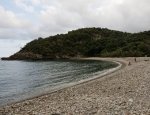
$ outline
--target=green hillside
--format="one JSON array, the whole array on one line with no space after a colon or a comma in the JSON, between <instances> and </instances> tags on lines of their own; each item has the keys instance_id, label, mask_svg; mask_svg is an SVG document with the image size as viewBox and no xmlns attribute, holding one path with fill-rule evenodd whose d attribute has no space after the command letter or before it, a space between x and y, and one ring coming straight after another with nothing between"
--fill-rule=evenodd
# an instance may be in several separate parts
<instances>
[{"instance_id":1,"label":"green hillside","mask_svg":"<svg viewBox=\"0 0 150 115\"><path fill-rule=\"evenodd\" d=\"M142 56L146 56L144 55L150 56L150 31L147 31L139 33L134 33L134 34L123 32L111 30L104 28L85 28L81 29L70 31L66 34L61 34L44 38L39 38L30 42L30 43L26 44L20 51L13 55L8 58L9 59L44 59L61 58L82 57L96 56L105 57L125 57Z\"/></svg>"}]
</instances>

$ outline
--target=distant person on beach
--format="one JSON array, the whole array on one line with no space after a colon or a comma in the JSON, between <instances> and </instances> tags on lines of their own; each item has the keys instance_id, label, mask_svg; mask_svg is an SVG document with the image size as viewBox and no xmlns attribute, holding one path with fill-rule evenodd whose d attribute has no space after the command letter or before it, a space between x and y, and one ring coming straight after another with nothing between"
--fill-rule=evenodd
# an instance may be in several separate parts
<instances>
[{"instance_id":1,"label":"distant person on beach","mask_svg":"<svg viewBox=\"0 0 150 115\"><path fill-rule=\"evenodd\" d=\"M137 61L136 58L134 58L135 62Z\"/></svg>"},{"instance_id":2,"label":"distant person on beach","mask_svg":"<svg viewBox=\"0 0 150 115\"><path fill-rule=\"evenodd\" d=\"M129 60L128 66L132 65L131 64L131 62Z\"/></svg>"}]
</instances>

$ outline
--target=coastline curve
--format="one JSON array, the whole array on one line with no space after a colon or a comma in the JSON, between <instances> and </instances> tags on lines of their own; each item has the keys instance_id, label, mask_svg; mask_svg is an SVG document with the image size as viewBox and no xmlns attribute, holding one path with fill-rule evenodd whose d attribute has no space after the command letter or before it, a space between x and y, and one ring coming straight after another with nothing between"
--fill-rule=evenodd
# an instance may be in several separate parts
<instances>
[{"instance_id":1,"label":"coastline curve","mask_svg":"<svg viewBox=\"0 0 150 115\"><path fill-rule=\"evenodd\" d=\"M56 92L59 91L63 90L67 88L73 87L78 85L87 83L91 81L93 81L97 79L100 79L114 72L115 72L120 69L124 67L125 64L121 61L107 60L108 59L94 58L95 59L91 58L82 58L77 60L91 60L108 61L113 62L118 64L118 65L117 67L108 69L101 71L98 72L97 75L94 76L86 79L75 82L70 83L61 85L54 88L52 88L44 93L43 93L39 95L32 96L28 98L22 99L15 102L12 102L5 105L0 106L1 107L9 106L10 104L10 106L14 104L23 102L27 100L31 100L35 98L41 97L42 96L51 94Z\"/></svg>"}]
</instances>

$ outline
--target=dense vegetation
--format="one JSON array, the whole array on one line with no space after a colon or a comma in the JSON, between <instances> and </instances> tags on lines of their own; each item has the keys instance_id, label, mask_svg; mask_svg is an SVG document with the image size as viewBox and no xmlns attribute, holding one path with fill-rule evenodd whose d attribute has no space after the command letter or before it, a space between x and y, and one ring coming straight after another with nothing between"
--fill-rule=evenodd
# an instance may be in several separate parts
<instances>
[{"instance_id":1,"label":"dense vegetation","mask_svg":"<svg viewBox=\"0 0 150 115\"><path fill-rule=\"evenodd\" d=\"M104 28L82 28L84 29L73 30L75 31L70 31L66 34L62 34L48 37L46 38L39 38L29 43L17 53L14 55L10 57L13 58L17 58L17 56L21 54L31 52L29 53L37 54L42 58L60 58L81 57L95 56L108 57L113 57L142 56L146 56L144 55L150 56L150 31L147 31L139 33L134 33L134 34L123 32L111 30Z\"/></svg>"}]
</instances>

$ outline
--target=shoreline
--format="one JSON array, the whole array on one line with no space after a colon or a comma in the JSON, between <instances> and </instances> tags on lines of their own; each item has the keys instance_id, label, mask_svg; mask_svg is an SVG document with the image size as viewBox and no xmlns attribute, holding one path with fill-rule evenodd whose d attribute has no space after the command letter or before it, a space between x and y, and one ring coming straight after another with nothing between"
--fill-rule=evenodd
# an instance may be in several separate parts
<instances>
[{"instance_id":1,"label":"shoreline","mask_svg":"<svg viewBox=\"0 0 150 115\"><path fill-rule=\"evenodd\" d=\"M89 114L93 114L97 115L102 114L148 114L150 113L150 108L149 110L150 105L148 101L150 92L149 91L149 84L150 78L149 80L150 70L150 61L145 61L139 58L138 57L137 62L134 62L134 58L103 58L108 61L112 60L115 61L115 60L123 63L124 65L118 70L106 75L75 85L64 88L57 91L40 96L27 100L26 100L9 105L0 108L0 113L5 114L54 114L56 113L65 115L72 114L82 114L84 115ZM131 62L131 66L127 66L129 61ZM102 60L102 58L97 58Z\"/></svg>"},{"instance_id":2,"label":"shoreline","mask_svg":"<svg viewBox=\"0 0 150 115\"><path fill-rule=\"evenodd\" d=\"M125 66L125 63L116 61L112 61L110 60L108 61L107 59L93 58L80 58L74 59L75 58L71 59L68 60L91 60L102 61L113 62L118 64L118 66L113 68L107 69L99 72L101 73L95 76L90 77L76 82L73 82L65 84L52 88L50 88L52 89L44 93L37 95L29 97L30 98L21 99L15 102L11 102L7 104L1 105L0 104L0 108L4 108L3 107L19 103L23 102L27 100L31 100L35 98L42 97L40 96L48 95L54 93L58 91L64 90L64 89L78 85L83 84L87 82L91 82L90 81L98 79L106 76L107 75L108 75L120 69Z\"/></svg>"}]
</instances>

